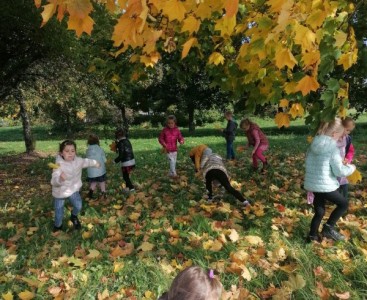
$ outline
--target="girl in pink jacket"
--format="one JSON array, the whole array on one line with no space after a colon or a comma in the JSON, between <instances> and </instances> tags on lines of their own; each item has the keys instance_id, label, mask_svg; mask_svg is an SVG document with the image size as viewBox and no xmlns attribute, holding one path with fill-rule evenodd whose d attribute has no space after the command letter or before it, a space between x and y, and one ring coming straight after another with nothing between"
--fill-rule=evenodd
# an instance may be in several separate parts
<instances>
[{"instance_id":1,"label":"girl in pink jacket","mask_svg":"<svg viewBox=\"0 0 367 300\"><path fill-rule=\"evenodd\" d=\"M170 169L169 176L175 178L177 177L176 169L177 155L177 142L184 145L184 139L179 129L176 125L177 121L174 115L167 116L166 125L161 132L158 139L159 143L163 146L163 150L167 155L168 161L169 159Z\"/></svg>"},{"instance_id":2,"label":"girl in pink jacket","mask_svg":"<svg viewBox=\"0 0 367 300\"><path fill-rule=\"evenodd\" d=\"M262 174L268 165L266 157L262 153L267 150L269 146L268 140L266 136L256 123L251 122L248 118L242 120L240 124L240 128L244 130L246 134L248 141L245 147L246 150L249 146L253 146L252 156L253 164L253 168L256 170L258 167L258 159L263 163Z\"/></svg>"}]
</instances>

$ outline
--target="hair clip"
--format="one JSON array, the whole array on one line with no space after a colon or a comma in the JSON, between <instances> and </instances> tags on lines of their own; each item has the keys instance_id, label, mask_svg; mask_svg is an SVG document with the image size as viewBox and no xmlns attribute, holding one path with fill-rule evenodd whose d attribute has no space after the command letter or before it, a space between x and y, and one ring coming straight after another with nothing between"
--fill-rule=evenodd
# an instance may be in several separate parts
<instances>
[{"instance_id":1,"label":"hair clip","mask_svg":"<svg viewBox=\"0 0 367 300\"><path fill-rule=\"evenodd\" d=\"M209 278L214 279L214 270L212 269L210 269L209 274Z\"/></svg>"}]
</instances>

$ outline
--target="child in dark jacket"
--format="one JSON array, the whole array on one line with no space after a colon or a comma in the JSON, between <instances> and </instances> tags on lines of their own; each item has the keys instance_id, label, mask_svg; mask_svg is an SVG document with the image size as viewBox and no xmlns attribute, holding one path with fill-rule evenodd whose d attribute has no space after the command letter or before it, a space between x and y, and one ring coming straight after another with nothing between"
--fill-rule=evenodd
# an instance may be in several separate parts
<instances>
[{"instance_id":1,"label":"child in dark jacket","mask_svg":"<svg viewBox=\"0 0 367 300\"><path fill-rule=\"evenodd\" d=\"M135 161L132 146L129 140L127 139L125 130L119 129L115 132L116 144L116 152L118 152L118 157L114 159L115 163L121 162L122 170L122 175L124 180L126 184L127 189L131 192L135 190L135 188L130 179L130 175L131 171L135 168Z\"/></svg>"},{"instance_id":2,"label":"child in dark jacket","mask_svg":"<svg viewBox=\"0 0 367 300\"><path fill-rule=\"evenodd\" d=\"M213 199L213 195L212 186L213 181L217 181L231 194L244 205L250 205L249 200L245 199L242 194L231 186L229 179L229 175L226 169L222 159L218 154L213 153L211 148L210 148L205 145L200 145L190 150L190 157L195 165L195 171L202 173L206 183L206 188L208 192L208 200L210 203ZM199 170L196 166L200 165Z\"/></svg>"},{"instance_id":3,"label":"child in dark jacket","mask_svg":"<svg viewBox=\"0 0 367 300\"><path fill-rule=\"evenodd\" d=\"M235 154L233 144L235 139L235 135L237 127L237 123L233 120L233 113L230 111L226 111L224 115L227 121L227 125L225 129L222 131L226 141L226 158L229 159L234 160L235 158Z\"/></svg>"}]
</instances>

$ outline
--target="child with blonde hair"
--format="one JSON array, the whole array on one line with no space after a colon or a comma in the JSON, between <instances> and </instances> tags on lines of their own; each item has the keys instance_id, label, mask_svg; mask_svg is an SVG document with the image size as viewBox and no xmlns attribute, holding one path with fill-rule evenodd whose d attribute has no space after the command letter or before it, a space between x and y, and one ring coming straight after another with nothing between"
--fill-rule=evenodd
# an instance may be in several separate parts
<instances>
[{"instance_id":1,"label":"child with blonde hair","mask_svg":"<svg viewBox=\"0 0 367 300\"><path fill-rule=\"evenodd\" d=\"M184 145L184 139L179 129L176 124L177 124L177 118L173 115L168 116L166 121L166 125L161 132L158 139L159 143L163 146L164 151L166 154L169 161L170 169L169 176L175 178L177 177L176 167L177 159L177 142Z\"/></svg>"},{"instance_id":2,"label":"child with blonde hair","mask_svg":"<svg viewBox=\"0 0 367 300\"><path fill-rule=\"evenodd\" d=\"M82 206L82 200L79 191L82 186L81 176L83 168L94 167L100 168L100 163L95 160L86 158L84 159L76 156L76 145L74 141L70 140L64 140L59 147L59 154L56 159L58 167L53 170L51 182L52 188L52 194L54 198L55 219L54 226L54 231L62 230L62 225L64 213L64 206L65 198L69 198L70 201L73 207L70 219L73 224L74 228L78 230L81 229L81 224L77 216L81 210Z\"/></svg>"},{"instance_id":3,"label":"child with blonde hair","mask_svg":"<svg viewBox=\"0 0 367 300\"><path fill-rule=\"evenodd\" d=\"M158 300L219 300L221 297L223 287L220 281L216 277L213 270L206 271L201 268L197 266L192 266L179 273L173 281L171 286L168 292L164 293Z\"/></svg>"},{"instance_id":4,"label":"child with blonde hair","mask_svg":"<svg viewBox=\"0 0 367 300\"><path fill-rule=\"evenodd\" d=\"M106 169L105 165L106 159L106 155L104 151L100 146L99 137L94 134L90 134L87 141L88 147L86 153L86 158L97 160L100 164L100 168L92 168L90 167L87 169L88 175L87 181L91 184L90 185L88 196L90 200L93 198L94 191L96 190L97 184L99 185L103 198L107 197L106 196Z\"/></svg>"},{"instance_id":5,"label":"child with blonde hair","mask_svg":"<svg viewBox=\"0 0 367 300\"><path fill-rule=\"evenodd\" d=\"M344 134L345 130L340 118L336 118L331 122L321 124L318 131L309 148L306 159L306 169L304 186L307 191L313 192L314 198L313 202L315 214L311 222L311 226L308 238L308 241L321 241L319 234L319 227L325 214L325 206L327 201L337 205L324 225L321 233L323 237L329 238L338 241L346 238L334 228L339 218L348 210L348 202L346 198L338 192L339 184L337 177L343 177L351 175L356 169L354 165L348 164L344 165L340 152L337 146L337 142Z\"/></svg>"}]
</instances>

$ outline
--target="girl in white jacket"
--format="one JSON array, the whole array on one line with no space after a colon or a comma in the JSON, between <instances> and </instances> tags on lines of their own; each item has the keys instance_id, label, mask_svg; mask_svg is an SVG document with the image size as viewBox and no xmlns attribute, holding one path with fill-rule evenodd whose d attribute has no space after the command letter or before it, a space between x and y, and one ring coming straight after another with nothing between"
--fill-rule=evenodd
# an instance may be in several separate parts
<instances>
[{"instance_id":1,"label":"girl in white jacket","mask_svg":"<svg viewBox=\"0 0 367 300\"><path fill-rule=\"evenodd\" d=\"M75 229L80 229L81 225L77 216L82 207L82 200L79 191L82 185L81 177L83 168L92 167L100 168L100 164L98 161L89 159L83 159L76 156L76 145L74 141L70 140L65 140L60 145L59 150L59 154L56 159L56 163L60 166L53 170L51 182L52 188L52 194L54 198L55 220L54 227L54 231L62 230L62 224L64 212L64 206L65 198L69 198L73 208L71 215L71 220Z\"/></svg>"},{"instance_id":2,"label":"girl in white jacket","mask_svg":"<svg viewBox=\"0 0 367 300\"><path fill-rule=\"evenodd\" d=\"M336 205L328 220L324 225L321 233L323 237L330 238L337 241L346 239L343 235L336 231L335 226L340 217L348 210L348 202L346 198L338 192L339 184L337 177L342 177L351 175L355 170L355 166L350 164L344 165L340 155L340 151L337 146L337 141L345 134L342 122L338 117L334 121L321 124L317 135L313 140L306 158L306 168L304 188L308 191L313 192L314 198L313 202L315 214L311 222L311 226L308 241L321 241L318 231L322 220L325 214L325 206L328 201Z\"/></svg>"}]
</instances>

